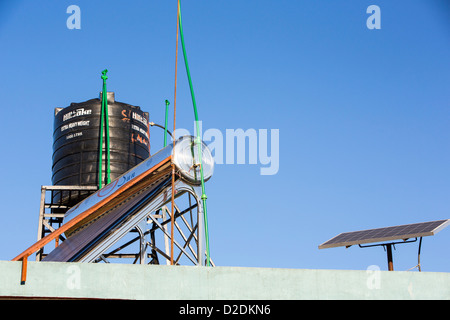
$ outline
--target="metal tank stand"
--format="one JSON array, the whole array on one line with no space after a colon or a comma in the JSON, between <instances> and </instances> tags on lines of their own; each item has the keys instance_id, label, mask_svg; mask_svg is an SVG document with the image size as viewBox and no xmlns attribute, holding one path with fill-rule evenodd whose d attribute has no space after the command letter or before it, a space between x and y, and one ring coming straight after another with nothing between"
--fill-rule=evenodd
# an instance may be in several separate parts
<instances>
[{"instance_id":1,"label":"metal tank stand","mask_svg":"<svg viewBox=\"0 0 450 320\"><path fill-rule=\"evenodd\" d=\"M137 264L170 264L171 256L171 234L170 230L172 213L170 209L171 197L171 188L169 187L157 206L153 203L148 205L143 211L158 207L156 211L148 211L144 218L129 225L128 229L118 230L114 237L105 240L101 248L89 255L87 259L81 262L109 263L114 262ZM179 179L175 185L174 224L174 255L173 259L175 265L205 265L205 243L203 214L201 196L201 188L189 185ZM65 212L71 207L62 203L62 196L54 196L61 192L65 193L64 201L68 197L73 200L82 195L84 198L98 190L95 186L42 186L38 228L38 241L61 226ZM36 261L40 261L47 255L44 250L52 251L66 239L61 235L58 239L36 252ZM212 260L210 265L214 266Z\"/></svg>"},{"instance_id":2,"label":"metal tank stand","mask_svg":"<svg viewBox=\"0 0 450 320\"><path fill-rule=\"evenodd\" d=\"M149 213L125 235L121 237L112 237L104 242L110 242L107 250L100 254L92 253L90 257L97 256L95 260L89 259L84 262L111 263L114 258L119 258L121 262L128 262L132 264L163 264L170 265L171 257L171 234L170 229L172 213L170 209L170 197L166 197L158 210ZM191 186L181 181L177 181L174 209L174 255L173 259L175 265L206 265L205 253L203 218L203 214L200 188ZM166 194L171 194L171 188L168 188ZM150 204L147 208L153 206Z\"/></svg>"},{"instance_id":3,"label":"metal tank stand","mask_svg":"<svg viewBox=\"0 0 450 320\"><path fill-rule=\"evenodd\" d=\"M38 241L61 226L64 214L71 206L67 204L79 202L80 201L98 190L98 188L94 186L41 186L41 194L39 216L38 224L37 241ZM44 256L45 258L44 248L42 248L36 252L36 261L41 261ZM60 236L54 243L53 248L59 245L59 241L65 241L64 237ZM52 249L50 244L48 247Z\"/></svg>"}]
</instances>

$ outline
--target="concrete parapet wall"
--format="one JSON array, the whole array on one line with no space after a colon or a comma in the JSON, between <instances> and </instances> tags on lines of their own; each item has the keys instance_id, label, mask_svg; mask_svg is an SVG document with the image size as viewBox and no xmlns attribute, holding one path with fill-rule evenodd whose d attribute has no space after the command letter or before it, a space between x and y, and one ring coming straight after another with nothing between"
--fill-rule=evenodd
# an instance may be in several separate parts
<instances>
[{"instance_id":1,"label":"concrete parapet wall","mask_svg":"<svg viewBox=\"0 0 450 320\"><path fill-rule=\"evenodd\" d=\"M174 299L178 300L211 299L259 300L320 299L450 299L450 273L363 270L326 270L225 267L168 266L146 265L41 262L28 262L27 280L25 285L20 284L21 262L0 261L0 297L81 298L108 299Z\"/></svg>"}]
</instances>

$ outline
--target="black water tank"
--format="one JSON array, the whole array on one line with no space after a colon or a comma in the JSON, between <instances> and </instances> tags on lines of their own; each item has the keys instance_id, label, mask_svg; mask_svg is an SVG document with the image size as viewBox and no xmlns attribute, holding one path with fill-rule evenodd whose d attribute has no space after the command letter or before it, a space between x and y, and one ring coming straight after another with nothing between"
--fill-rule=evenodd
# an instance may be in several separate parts
<instances>
[{"instance_id":1,"label":"black water tank","mask_svg":"<svg viewBox=\"0 0 450 320\"><path fill-rule=\"evenodd\" d=\"M100 128L101 104L101 93L99 98L93 99L79 103L73 103L68 107L55 109L53 140L53 152L52 181L53 185L99 186L99 153L100 133L103 133L103 152L102 163L103 185L106 180L106 151L105 130ZM115 101L113 92L108 92L108 112L109 120L111 181L149 157L150 153L149 128L149 115L137 106Z\"/></svg>"}]
</instances>

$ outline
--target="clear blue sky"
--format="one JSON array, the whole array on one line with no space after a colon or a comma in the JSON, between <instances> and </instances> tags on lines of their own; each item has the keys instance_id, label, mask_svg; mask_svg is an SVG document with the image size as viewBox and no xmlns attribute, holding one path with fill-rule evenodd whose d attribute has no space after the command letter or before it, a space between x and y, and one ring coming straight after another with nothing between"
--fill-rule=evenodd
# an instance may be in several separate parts
<instances>
[{"instance_id":1,"label":"clear blue sky","mask_svg":"<svg viewBox=\"0 0 450 320\"><path fill-rule=\"evenodd\" d=\"M450 4L444 0L340 0L231 0L199 1L182 1L183 22L191 70L203 129L280 129L280 170L273 176L260 176L260 164L217 164L214 176L207 185L211 254L217 265L234 266L329 269L365 269L372 264L386 270L386 256L382 248L361 249L356 247L318 250L318 245L341 232L450 218ZM152 122L164 123L164 99L173 99L176 23L176 1L160 0L145 1L29 0L0 2L0 83L2 122L0 133L2 180L0 192L0 260L11 260L36 240L41 185L51 185L53 109L97 97L101 87L100 71L108 67L108 90L116 92L116 100L136 105L149 112ZM424 238L421 257L423 270L450 272L450 227L433 236ZM177 127L193 129L193 113L186 76L180 54L177 114ZM396 246L394 265L397 270L406 270L417 263L417 243ZM81 8L81 30L68 30L66 8L73 3ZM369 30L366 25L368 5L377 4L381 10L381 30ZM162 147L162 129L151 129L152 154Z\"/></svg>"}]
</instances>

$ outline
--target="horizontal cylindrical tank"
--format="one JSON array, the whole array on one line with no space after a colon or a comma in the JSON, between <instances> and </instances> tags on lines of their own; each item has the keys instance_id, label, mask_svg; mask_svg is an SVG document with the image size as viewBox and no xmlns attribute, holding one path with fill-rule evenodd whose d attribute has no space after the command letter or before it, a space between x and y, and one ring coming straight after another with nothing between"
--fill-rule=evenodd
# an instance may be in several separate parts
<instances>
[{"instance_id":1,"label":"horizontal cylindrical tank","mask_svg":"<svg viewBox=\"0 0 450 320\"><path fill-rule=\"evenodd\" d=\"M175 179L177 184L180 179L190 186L201 186L201 171L197 140L195 137L187 135L179 138L175 142L170 144L135 167L113 181L106 187L98 191L68 211L64 218L63 224L66 224L80 214L89 210L95 211L85 218L82 219L64 234L68 237L72 236L77 229L81 228L104 213L112 207L116 208L129 202L124 200L123 193L133 191L127 195L136 199L135 195L139 194L145 189L151 193L156 189L149 188L149 184L154 187L163 185L171 175L171 164L174 163L176 172ZM205 183L212 177L214 170L214 159L210 150L204 142L201 142L202 164ZM109 206L99 204L106 201L107 198ZM160 201L166 202L168 197L162 197Z\"/></svg>"},{"instance_id":2,"label":"horizontal cylindrical tank","mask_svg":"<svg viewBox=\"0 0 450 320\"><path fill-rule=\"evenodd\" d=\"M101 93L99 98L93 99L79 103L72 103L67 108L55 108L53 140L52 183L56 185L99 186L99 168L100 134L103 134L102 171L102 183L106 181L107 154L106 149L106 137L104 128L100 128L101 118ZM109 164L111 181L149 157L150 153L149 128L149 115L137 106L115 101L114 93L108 92L107 96L108 106L108 112L110 160Z\"/></svg>"}]
</instances>

